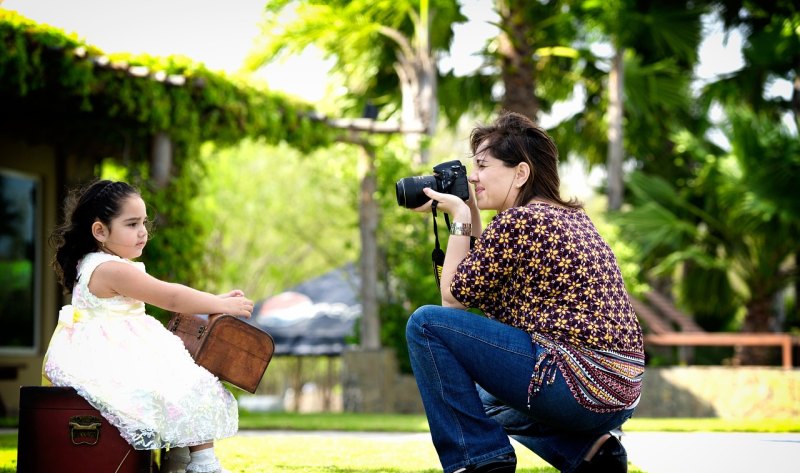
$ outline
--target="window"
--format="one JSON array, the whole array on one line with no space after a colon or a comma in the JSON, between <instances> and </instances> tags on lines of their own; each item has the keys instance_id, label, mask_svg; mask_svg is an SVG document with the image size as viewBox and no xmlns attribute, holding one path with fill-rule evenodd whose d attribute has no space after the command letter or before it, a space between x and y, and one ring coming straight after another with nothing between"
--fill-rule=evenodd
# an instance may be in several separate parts
<instances>
[{"instance_id":1,"label":"window","mask_svg":"<svg viewBox=\"0 0 800 473\"><path fill-rule=\"evenodd\" d=\"M13 171L0 169L0 328L0 354L27 354L37 352L39 341L39 303L40 297L39 282L41 243L38 234L40 211L40 185L37 178Z\"/></svg>"}]
</instances>

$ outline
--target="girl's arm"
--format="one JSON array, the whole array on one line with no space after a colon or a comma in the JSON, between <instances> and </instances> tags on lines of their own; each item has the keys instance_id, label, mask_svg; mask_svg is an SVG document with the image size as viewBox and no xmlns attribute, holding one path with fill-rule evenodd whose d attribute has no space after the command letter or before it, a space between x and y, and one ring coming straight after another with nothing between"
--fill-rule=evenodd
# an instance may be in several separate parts
<instances>
[{"instance_id":1,"label":"girl's arm","mask_svg":"<svg viewBox=\"0 0 800 473\"><path fill-rule=\"evenodd\" d=\"M136 299L172 312L185 313L205 313L210 314L221 313L249 317L253 309L253 302L237 290L220 296L197 290L181 284L165 282L151 276L127 263L112 261L101 264L96 268L89 283L89 290L98 297L109 297L120 295Z\"/></svg>"}]
</instances>

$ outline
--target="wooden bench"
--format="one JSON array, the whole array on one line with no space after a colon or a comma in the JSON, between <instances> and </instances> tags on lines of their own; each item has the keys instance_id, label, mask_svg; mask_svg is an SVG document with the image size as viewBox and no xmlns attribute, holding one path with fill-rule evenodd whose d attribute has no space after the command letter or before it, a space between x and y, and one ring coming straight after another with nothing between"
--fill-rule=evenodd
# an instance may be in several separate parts
<instances>
[{"instance_id":1,"label":"wooden bench","mask_svg":"<svg viewBox=\"0 0 800 473\"><path fill-rule=\"evenodd\" d=\"M667 297L662 294L652 291L645 295L649 305L635 298L631 299L634 310L649 332L644 337L645 343L651 345L685 347L708 346L745 346L780 347L782 354L782 368L791 370L793 366L792 352L793 346L800 343L800 338L786 333L736 332L706 332L689 317L676 308ZM673 324L679 327L680 331L674 329Z\"/></svg>"}]
</instances>

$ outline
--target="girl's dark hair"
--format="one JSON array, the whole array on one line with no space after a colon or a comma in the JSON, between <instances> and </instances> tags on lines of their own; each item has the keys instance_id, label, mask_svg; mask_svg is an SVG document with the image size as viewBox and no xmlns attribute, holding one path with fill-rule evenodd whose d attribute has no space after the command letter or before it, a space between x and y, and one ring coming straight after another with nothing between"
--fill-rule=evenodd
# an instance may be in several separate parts
<instances>
[{"instance_id":1,"label":"girl's dark hair","mask_svg":"<svg viewBox=\"0 0 800 473\"><path fill-rule=\"evenodd\" d=\"M99 250L98 244L93 236L91 226L97 220L110 227L111 220L120 214L123 201L131 195L140 195L135 188L124 182L115 182L107 180L98 180L82 188L73 189L66 198L64 210L65 222L50 235L50 243L56 250L52 264L60 283L64 286L66 292L72 292L77 276L77 265L81 258L88 253Z\"/></svg>"},{"instance_id":2,"label":"girl's dark hair","mask_svg":"<svg viewBox=\"0 0 800 473\"><path fill-rule=\"evenodd\" d=\"M510 168L524 161L531 169L530 177L521 189L514 206L523 205L537 196L570 208L582 208L581 204L576 200L564 201L560 195L560 180L558 172L558 150L553 140L546 131L524 115L515 112L503 111L491 125L477 127L471 132L470 143L473 154L486 142L484 150L490 151L493 157L501 161Z\"/></svg>"}]
</instances>

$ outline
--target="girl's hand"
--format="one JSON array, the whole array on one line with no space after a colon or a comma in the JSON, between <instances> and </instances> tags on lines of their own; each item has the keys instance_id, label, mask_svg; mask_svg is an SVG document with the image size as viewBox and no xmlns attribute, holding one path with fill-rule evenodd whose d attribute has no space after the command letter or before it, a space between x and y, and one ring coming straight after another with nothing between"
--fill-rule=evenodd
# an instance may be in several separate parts
<instances>
[{"instance_id":1,"label":"girl's hand","mask_svg":"<svg viewBox=\"0 0 800 473\"><path fill-rule=\"evenodd\" d=\"M249 318L252 313L254 305L253 301L245 297L244 296L242 291L236 290L219 296L220 298L224 299L224 304L225 308L224 313Z\"/></svg>"},{"instance_id":2,"label":"girl's hand","mask_svg":"<svg viewBox=\"0 0 800 473\"><path fill-rule=\"evenodd\" d=\"M452 194L440 193L428 188L424 188L423 191L431 200L421 206L412 210L425 213L431 212L432 201L438 201L437 210L449 214L454 221L465 222L471 222L471 214L469 205L458 197ZM471 200L474 200L474 196L471 195Z\"/></svg>"}]
</instances>

